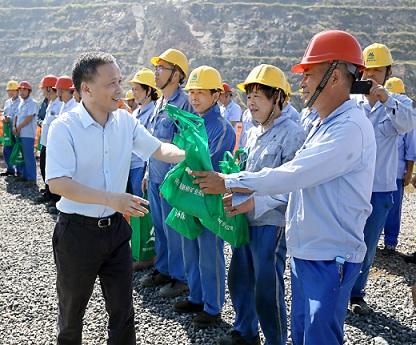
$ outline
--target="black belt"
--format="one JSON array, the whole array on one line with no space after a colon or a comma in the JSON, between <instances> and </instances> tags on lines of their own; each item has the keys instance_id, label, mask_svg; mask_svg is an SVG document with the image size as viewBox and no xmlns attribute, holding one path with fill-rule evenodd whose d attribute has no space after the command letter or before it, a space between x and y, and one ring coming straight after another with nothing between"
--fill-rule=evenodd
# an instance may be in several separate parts
<instances>
[{"instance_id":1,"label":"black belt","mask_svg":"<svg viewBox=\"0 0 416 345\"><path fill-rule=\"evenodd\" d=\"M100 228L105 228L115 223L120 219L121 215L121 214L117 212L112 215L108 217L100 218L90 217L78 214L69 214L61 212L60 211L60 215L67 219L78 223L84 225L98 226Z\"/></svg>"}]
</instances>

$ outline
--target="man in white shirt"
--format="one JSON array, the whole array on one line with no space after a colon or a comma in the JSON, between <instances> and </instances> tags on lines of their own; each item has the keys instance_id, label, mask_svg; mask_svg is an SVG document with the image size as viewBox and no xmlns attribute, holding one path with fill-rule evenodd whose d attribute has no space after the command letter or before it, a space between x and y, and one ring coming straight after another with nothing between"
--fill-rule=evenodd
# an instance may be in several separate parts
<instances>
[{"instance_id":1,"label":"man in white shirt","mask_svg":"<svg viewBox=\"0 0 416 345\"><path fill-rule=\"evenodd\" d=\"M73 75L74 86L82 97L81 104L70 112L61 115L51 124L48 136L46 178L52 192L63 196L56 206L60 212L52 240L57 271L58 317L58 344L82 344L82 320L97 276L99 276L109 318L107 343L112 344L136 344L132 291L132 260L130 246L131 228L122 215L141 216L148 212L143 206L147 201L137 196L125 193L132 151L145 160L152 155L161 160L175 164L184 159L184 152L172 144L162 143L151 135L139 122L124 110L118 109L118 103L123 93L120 70L114 57L109 54L98 52L84 53L74 62Z\"/></svg>"}]
</instances>

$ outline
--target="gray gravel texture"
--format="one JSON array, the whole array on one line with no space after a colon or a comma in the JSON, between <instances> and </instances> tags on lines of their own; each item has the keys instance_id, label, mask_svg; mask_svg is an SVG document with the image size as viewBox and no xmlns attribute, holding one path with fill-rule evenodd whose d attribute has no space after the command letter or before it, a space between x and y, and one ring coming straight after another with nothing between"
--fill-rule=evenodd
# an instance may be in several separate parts
<instances>
[{"instance_id":1,"label":"gray gravel texture","mask_svg":"<svg viewBox=\"0 0 416 345\"><path fill-rule=\"evenodd\" d=\"M44 205L33 202L39 194L37 187L25 188L11 177L0 177L0 271L0 344L55 344L56 329L57 301L55 287L55 269L52 252L51 238L56 217L47 213ZM411 299L410 287L416 279L416 265L405 264L400 255L416 251L415 231L416 205L416 193L405 195L403 208L402 229L399 240L398 254L388 257L381 255L382 242L380 242L367 287L367 301L374 311L370 316L359 316L348 313L345 325L345 344L398 344L405 345L416 344L416 312ZM140 287L139 280L146 272L134 272L134 299L137 339L137 344L215 344L215 340L232 329L234 314L228 291L222 315L222 321L212 328L201 330L191 326L192 315L178 314L172 311L172 304L187 297L186 293L174 299L168 299L160 297L157 289ZM97 283L88 306L84 322L83 344L105 344L107 317L99 285ZM289 270L287 267L285 280L286 284L288 315L290 310L290 291ZM231 255L230 247L226 245L226 258L228 266ZM43 186L39 176L37 186Z\"/></svg>"}]
</instances>

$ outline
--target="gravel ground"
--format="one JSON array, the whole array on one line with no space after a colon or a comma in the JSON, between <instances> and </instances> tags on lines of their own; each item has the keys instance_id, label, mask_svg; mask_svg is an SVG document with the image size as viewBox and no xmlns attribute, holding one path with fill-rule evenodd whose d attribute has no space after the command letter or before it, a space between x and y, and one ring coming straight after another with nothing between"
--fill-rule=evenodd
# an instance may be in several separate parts
<instances>
[{"instance_id":1,"label":"gravel ground","mask_svg":"<svg viewBox=\"0 0 416 345\"><path fill-rule=\"evenodd\" d=\"M37 187L24 188L22 184L9 177L0 177L0 196L1 200L0 217L0 344L55 344L57 305L55 286L55 270L52 253L51 238L56 217L47 213L43 204L37 204L33 201L39 195ZM415 232L416 204L416 193L405 194L403 209L402 229L397 255L385 258L378 249L367 287L367 301L374 311L371 315L363 317L348 313L345 326L345 344L398 344L405 345L416 344L416 312L411 299L410 287L416 279L416 265L405 264L399 254L416 252ZM157 290L141 287L138 280L147 272L135 272L134 277L134 302L136 317L137 344L214 344L216 338L224 334L232 328L234 314L229 296L227 291L222 320L215 328L200 330L191 326L192 315L182 315L174 313L171 307L174 302L185 298L186 294L175 299L166 299L159 296ZM99 286L97 283L85 314L83 344L105 344L107 318ZM287 268L285 278L287 290L288 314L290 307L290 285ZM230 261L230 248L226 245L226 259ZM39 179L38 185L43 186Z\"/></svg>"}]
</instances>

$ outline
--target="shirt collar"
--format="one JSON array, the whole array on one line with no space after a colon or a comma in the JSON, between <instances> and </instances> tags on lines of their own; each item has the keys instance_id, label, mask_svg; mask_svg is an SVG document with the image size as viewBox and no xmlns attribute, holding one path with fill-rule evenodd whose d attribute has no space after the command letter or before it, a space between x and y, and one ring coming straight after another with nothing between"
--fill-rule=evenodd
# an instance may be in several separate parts
<instances>
[{"instance_id":1,"label":"shirt collar","mask_svg":"<svg viewBox=\"0 0 416 345\"><path fill-rule=\"evenodd\" d=\"M287 114L288 113L281 113L281 115L273 121L272 125L266 130L264 132L262 126L260 126L260 125L256 127L259 135L269 132L271 129L279 125L284 121L289 118Z\"/></svg>"},{"instance_id":2,"label":"shirt collar","mask_svg":"<svg viewBox=\"0 0 416 345\"><path fill-rule=\"evenodd\" d=\"M32 98L30 94L24 101L23 98L20 98L20 99L23 103L23 104L31 100Z\"/></svg>"},{"instance_id":3,"label":"shirt collar","mask_svg":"<svg viewBox=\"0 0 416 345\"><path fill-rule=\"evenodd\" d=\"M61 103L60 99L58 98L60 97L57 97L53 100L55 101L52 101L51 105L53 105Z\"/></svg>"},{"instance_id":4,"label":"shirt collar","mask_svg":"<svg viewBox=\"0 0 416 345\"><path fill-rule=\"evenodd\" d=\"M144 113L150 109L150 108L154 108L154 104L153 101L149 103L144 107L145 108L139 110L139 113Z\"/></svg>"},{"instance_id":5,"label":"shirt collar","mask_svg":"<svg viewBox=\"0 0 416 345\"><path fill-rule=\"evenodd\" d=\"M324 119L321 120L321 124L324 124L331 121L343 113L352 108L356 108L356 101L352 99L351 99L345 102L340 106L333 111L333 112L329 114L329 116Z\"/></svg>"},{"instance_id":6,"label":"shirt collar","mask_svg":"<svg viewBox=\"0 0 416 345\"><path fill-rule=\"evenodd\" d=\"M382 106L382 104L381 102L377 100L373 107L371 108L370 104L367 99L364 95L356 95L357 103L363 107L364 108L369 110L367 111L371 111L371 109L376 109L381 106Z\"/></svg>"},{"instance_id":7,"label":"shirt collar","mask_svg":"<svg viewBox=\"0 0 416 345\"><path fill-rule=\"evenodd\" d=\"M177 98L178 98L182 91L183 86L179 86L178 88L172 95L168 100L167 103L171 103L173 101Z\"/></svg>"},{"instance_id":8,"label":"shirt collar","mask_svg":"<svg viewBox=\"0 0 416 345\"><path fill-rule=\"evenodd\" d=\"M79 105L79 110L80 108L79 114L83 127L86 128L91 125L95 125L95 124L99 125L91 116L86 109L84 105L82 99ZM108 118L106 124L109 124L113 122L113 121L117 121L117 117L120 109L118 109L115 111L110 113Z\"/></svg>"},{"instance_id":9,"label":"shirt collar","mask_svg":"<svg viewBox=\"0 0 416 345\"><path fill-rule=\"evenodd\" d=\"M205 120L216 117L217 116L221 116L220 109L217 103L214 105L201 117Z\"/></svg>"}]
</instances>

